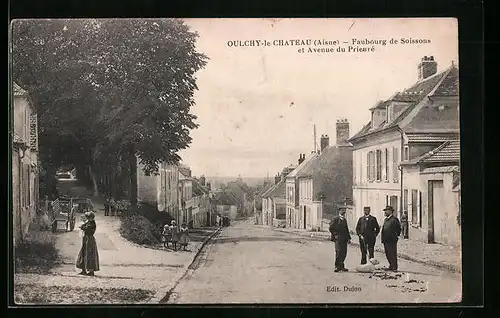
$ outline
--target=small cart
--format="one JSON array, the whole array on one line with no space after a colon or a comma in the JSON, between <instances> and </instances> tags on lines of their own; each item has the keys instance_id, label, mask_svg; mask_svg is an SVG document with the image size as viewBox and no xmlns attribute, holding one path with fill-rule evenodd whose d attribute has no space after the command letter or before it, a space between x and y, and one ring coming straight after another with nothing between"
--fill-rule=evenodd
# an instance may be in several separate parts
<instances>
[{"instance_id":1,"label":"small cart","mask_svg":"<svg viewBox=\"0 0 500 318\"><path fill-rule=\"evenodd\" d=\"M73 231L76 223L76 213L75 215L76 206L71 198L58 198L52 202L53 219L52 224L52 231L55 232L62 230L66 232Z\"/></svg>"}]
</instances>

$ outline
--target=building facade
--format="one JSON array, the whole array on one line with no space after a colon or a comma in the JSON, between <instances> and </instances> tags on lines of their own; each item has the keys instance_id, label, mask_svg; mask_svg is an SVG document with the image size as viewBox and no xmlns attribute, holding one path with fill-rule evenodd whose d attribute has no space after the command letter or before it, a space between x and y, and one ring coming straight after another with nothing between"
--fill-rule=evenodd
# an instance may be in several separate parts
<instances>
[{"instance_id":1,"label":"building facade","mask_svg":"<svg viewBox=\"0 0 500 318\"><path fill-rule=\"evenodd\" d=\"M295 228L300 228L301 222L299 211L299 180L296 175L301 171L308 162L312 160L318 155L316 152L312 152L307 158L305 154L300 154L297 166L285 177L286 205L286 227Z\"/></svg>"},{"instance_id":2,"label":"building facade","mask_svg":"<svg viewBox=\"0 0 500 318\"><path fill-rule=\"evenodd\" d=\"M424 242L460 246L461 239L460 216L460 198L458 189L460 185L460 170L459 165L460 149L459 140L444 142L442 145L418 158L402 162L404 180L403 207L408 213L409 229L409 238Z\"/></svg>"},{"instance_id":3,"label":"building facade","mask_svg":"<svg viewBox=\"0 0 500 318\"><path fill-rule=\"evenodd\" d=\"M349 123L345 119L337 121L337 145L333 146L329 146L329 136L321 136L321 146L319 155L309 162L298 172L296 176L299 181L299 197L298 222L298 228L310 230L321 230L324 217L330 219L337 214L337 207L344 204L345 199L352 197L352 145L347 141L349 137Z\"/></svg>"},{"instance_id":4,"label":"building facade","mask_svg":"<svg viewBox=\"0 0 500 318\"><path fill-rule=\"evenodd\" d=\"M28 232L29 227L36 215L39 198L38 151L38 138L37 115L30 98L27 92L26 92L14 82L13 87L13 133L12 170L13 240L14 245L23 240Z\"/></svg>"},{"instance_id":5,"label":"building facade","mask_svg":"<svg viewBox=\"0 0 500 318\"><path fill-rule=\"evenodd\" d=\"M371 121L349 140L353 145L353 200L355 217L360 217L363 213L363 207L370 207L373 215L381 221L384 217L382 209L387 205L394 207L396 216L401 217L401 213L406 207L408 200L413 200L416 211L421 208L425 210L425 206L420 204L421 193L418 187L408 188L405 184L409 180L405 176L405 172L400 164L417 158L437 147L446 141L458 139L459 131L458 86L458 68L454 64L437 74L437 63L433 57L424 57L418 66L419 74L418 82L401 92L397 92L386 101L381 101L371 108ZM418 231L412 231L418 236ZM418 222L415 228L419 227ZM421 231L425 232L422 226Z\"/></svg>"}]
</instances>

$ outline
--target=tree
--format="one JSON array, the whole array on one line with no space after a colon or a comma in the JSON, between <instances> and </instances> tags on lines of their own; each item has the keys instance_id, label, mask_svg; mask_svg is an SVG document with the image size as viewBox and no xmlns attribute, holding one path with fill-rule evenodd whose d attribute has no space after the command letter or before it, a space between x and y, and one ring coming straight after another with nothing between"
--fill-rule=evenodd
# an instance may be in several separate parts
<instances>
[{"instance_id":1,"label":"tree","mask_svg":"<svg viewBox=\"0 0 500 318\"><path fill-rule=\"evenodd\" d=\"M149 20L144 19L90 20L65 20L19 21L13 24L13 49L14 79L33 95L43 117L39 124L41 128L40 149L45 148L44 160L49 161L54 165L69 160L76 164L98 167L111 158L128 165L132 187L130 195L133 205L136 199L136 177L137 157L147 173L157 173L159 162L176 163L181 159L176 152L187 147L191 143L190 130L197 128L196 117L189 112L194 103L193 92L197 89L195 73L204 67L208 58L197 51L195 45L197 36L182 20L170 19ZM67 156L68 151L74 151L75 156ZM70 141L63 144L65 138Z\"/></svg>"}]
</instances>

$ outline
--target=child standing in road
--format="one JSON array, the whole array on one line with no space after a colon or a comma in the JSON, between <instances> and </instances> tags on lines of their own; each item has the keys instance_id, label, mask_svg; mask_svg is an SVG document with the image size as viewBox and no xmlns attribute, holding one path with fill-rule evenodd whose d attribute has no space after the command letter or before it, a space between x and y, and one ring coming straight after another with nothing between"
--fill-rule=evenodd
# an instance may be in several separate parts
<instances>
[{"instance_id":1,"label":"child standing in road","mask_svg":"<svg viewBox=\"0 0 500 318\"><path fill-rule=\"evenodd\" d=\"M182 248L185 252L189 241L189 230L186 224L187 223L183 223L180 229L180 236L179 243L181 248Z\"/></svg>"},{"instance_id":2,"label":"child standing in road","mask_svg":"<svg viewBox=\"0 0 500 318\"><path fill-rule=\"evenodd\" d=\"M173 246L174 251L178 250L177 249L177 244L179 240L179 230L177 227L176 221L174 220L171 221L170 231L171 239Z\"/></svg>"}]
</instances>

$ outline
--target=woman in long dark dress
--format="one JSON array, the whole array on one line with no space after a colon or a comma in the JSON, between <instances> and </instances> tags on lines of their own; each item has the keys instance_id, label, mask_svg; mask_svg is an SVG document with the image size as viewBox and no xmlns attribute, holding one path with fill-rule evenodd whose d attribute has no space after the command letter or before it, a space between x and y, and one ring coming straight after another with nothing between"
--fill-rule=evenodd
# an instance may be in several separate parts
<instances>
[{"instance_id":1,"label":"woman in long dark dress","mask_svg":"<svg viewBox=\"0 0 500 318\"><path fill-rule=\"evenodd\" d=\"M79 253L76 263L76 267L82 270L79 274L82 275L94 276L94 272L99 270L99 259L97 246L94 234L96 230L96 226L95 217L94 213L90 211L85 213L86 221L80 228L84 231L84 236L82 242L82 247Z\"/></svg>"}]
</instances>

